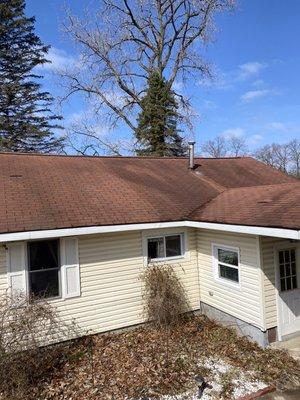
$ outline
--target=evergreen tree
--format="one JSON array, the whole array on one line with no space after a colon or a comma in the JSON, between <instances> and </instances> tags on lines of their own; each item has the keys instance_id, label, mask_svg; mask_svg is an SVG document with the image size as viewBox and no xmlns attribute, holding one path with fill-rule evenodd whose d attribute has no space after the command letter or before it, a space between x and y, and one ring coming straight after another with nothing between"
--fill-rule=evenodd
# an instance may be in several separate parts
<instances>
[{"instance_id":1,"label":"evergreen tree","mask_svg":"<svg viewBox=\"0 0 300 400\"><path fill-rule=\"evenodd\" d=\"M185 155L186 151L184 144L177 125L181 118L178 112L178 105L176 101L174 93L166 80L161 77L159 73L155 71L149 76L147 92L141 101L141 106L142 110L138 117L138 125L135 131L135 135L137 139L138 150L136 150L137 155L172 156L181 156Z\"/></svg>"},{"instance_id":2,"label":"evergreen tree","mask_svg":"<svg viewBox=\"0 0 300 400\"><path fill-rule=\"evenodd\" d=\"M62 118L51 111L51 105L54 99L49 93L41 90L41 84L37 83L42 76L36 74L35 67L40 66L47 62L46 57L49 47L44 45L34 31L35 17L29 18L25 16L25 0L0 0L0 150L5 151L46 152L54 152L62 147L62 139L57 139L52 132L53 129L60 128L56 122Z\"/></svg>"}]
</instances>

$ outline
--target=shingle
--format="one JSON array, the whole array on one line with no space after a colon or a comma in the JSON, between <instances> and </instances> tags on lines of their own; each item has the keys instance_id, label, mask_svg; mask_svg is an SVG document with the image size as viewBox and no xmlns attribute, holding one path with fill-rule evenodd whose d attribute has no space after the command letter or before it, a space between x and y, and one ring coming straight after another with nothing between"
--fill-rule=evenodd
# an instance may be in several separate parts
<instances>
[{"instance_id":1,"label":"shingle","mask_svg":"<svg viewBox=\"0 0 300 400\"><path fill-rule=\"evenodd\" d=\"M189 216L199 220L203 215L211 221L236 219L240 221L253 210L254 205L248 207L247 195L238 195L241 199L240 212L229 204L235 199L231 192L243 187L247 190L252 187L254 191L262 185L279 185L290 182L290 189L298 185L294 179L250 158L222 159L196 159L197 166L194 171L189 171L187 159L181 158L88 157L72 156L59 156L5 153L0 155L0 233L98 225L106 225L184 220ZM299 219L299 208L295 210L290 209L289 215L293 215L293 221L289 221L287 216L281 219L278 214L264 219L270 224L276 226L280 223L295 225ZM294 201L289 196L284 203ZM207 214L203 214L205 204L207 208ZM258 218L254 214L252 221ZM259 190L265 192L263 186ZM279 202L277 197L273 200Z\"/></svg>"},{"instance_id":2,"label":"shingle","mask_svg":"<svg viewBox=\"0 0 300 400\"><path fill-rule=\"evenodd\" d=\"M261 226L279 228L296 229L300 229L300 182L294 182L292 183L230 189L223 192L204 206L200 207L189 215L190 219L203 222L211 222L231 224L237 224L253 226Z\"/></svg>"}]
</instances>

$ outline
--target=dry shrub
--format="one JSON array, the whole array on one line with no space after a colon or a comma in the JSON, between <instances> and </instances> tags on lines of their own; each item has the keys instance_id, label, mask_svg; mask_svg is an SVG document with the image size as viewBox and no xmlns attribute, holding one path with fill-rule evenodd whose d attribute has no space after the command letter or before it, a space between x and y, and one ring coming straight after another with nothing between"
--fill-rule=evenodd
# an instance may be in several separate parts
<instances>
[{"instance_id":1,"label":"dry shrub","mask_svg":"<svg viewBox=\"0 0 300 400\"><path fill-rule=\"evenodd\" d=\"M0 389L1 397L7 399L22 399L31 398L31 393L37 384L46 379L48 373L57 366L64 355L68 346L65 344L58 344L59 341L74 338L78 332L74 322L67 324L61 320L55 308L46 300L30 298L22 294L15 294L13 299L7 294L0 297Z\"/></svg>"},{"instance_id":2,"label":"dry shrub","mask_svg":"<svg viewBox=\"0 0 300 400\"><path fill-rule=\"evenodd\" d=\"M169 327L180 322L186 318L186 314L190 309L187 293L182 283L177 275L171 265L165 265L157 265L149 266L143 274L141 279L144 283L144 310L148 320L154 323L158 327Z\"/></svg>"}]
</instances>

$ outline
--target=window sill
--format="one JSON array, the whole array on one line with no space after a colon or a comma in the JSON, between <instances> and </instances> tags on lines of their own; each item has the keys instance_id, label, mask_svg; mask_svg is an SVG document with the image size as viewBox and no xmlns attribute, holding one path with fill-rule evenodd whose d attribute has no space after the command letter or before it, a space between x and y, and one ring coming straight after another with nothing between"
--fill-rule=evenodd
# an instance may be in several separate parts
<instances>
[{"instance_id":1,"label":"window sill","mask_svg":"<svg viewBox=\"0 0 300 400\"><path fill-rule=\"evenodd\" d=\"M164 258L160 258L148 260L147 264L150 265L152 265L158 263L166 263L179 260L185 260L187 259L186 255L179 255L181 256L168 257Z\"/></svg>"},{"instance_id":2,"label":"window sill","mask_svg":"<svg viewBox=\"0 0 300 400\"><path fill-rule=\"evenodd\" d=\"M49 302L47 301L55 302L53 301L63 300L63 299L62 295L58 295L58 296L49 297L39 298L35 299L36 302L41 302L46 301Z\"/></svg>"}]
</instances>

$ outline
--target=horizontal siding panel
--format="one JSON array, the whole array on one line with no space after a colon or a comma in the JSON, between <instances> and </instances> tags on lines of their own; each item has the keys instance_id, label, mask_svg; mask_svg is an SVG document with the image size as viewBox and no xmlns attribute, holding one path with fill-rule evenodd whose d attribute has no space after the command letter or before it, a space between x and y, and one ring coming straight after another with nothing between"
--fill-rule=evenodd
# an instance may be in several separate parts
<instances>
[{"instance_id":1,"label":"horizontal siding panel","mask_svg":"<svg viewBox=\"0 0 300 400\"><path fill-rule=\"evenodd\" d=\"M91 331L98 332L120 328L139 323L144 321L142 295L143 285L140 279L141 273L145 270L143 257L142 232L136 231L127 233L101 234L78 237L81 290L81 296L75 298L50 300L65 321L75 319L83 332ZM192 309L199 309L200 300L198 267L197 262L197 241L196 230L187 228L187 257L179 261L169 261L173 266L186 289L190 304ZM6 258L4 247L0 247L0 290L7 290ZM152 232L156 234L172 233L171 229Z\"/></svg>"},{"instance_id":2,"label":"horizontal siding panel","mask_svg":"<svg viewBox=\"0 0 300 400\"><path fill-rule=\"evenodd\" d=\"M64 319L75 318L82 330L90 330L97 332L120 328L143 322L144 318L143 311L142 288L141 274L144 270L142 246L142 235L140 231L127 233L105 234L79 237L79 250L81 285L81 297L65 300L57 300L53 302ZM188 234L188 258L172 263L173 267L186 289L192 309L198 309L200 304L197 262L196 239L195 229L189 229ZM165 230L159 230L160 235L168 232Z\"/></svg>"},{"instance_id":3,"label":"horizontal siding panel","mask_svg":"<svg viewBox=\"0 0 300 400\"><path fill-rule=\"evenodd\" d=\"M263 318L261 301L262 291L260 276L260 269L258 255L258 243L256 237L248 235L224 233L215 231L199 230L197 234L198 263L199 273L201 302L202 301L229 314L260 327L263 328ZM241 290L236 289L215 280L213 270L212 244L226 245L239 248L241 265Z\"/></svg>"}]
</instances>

